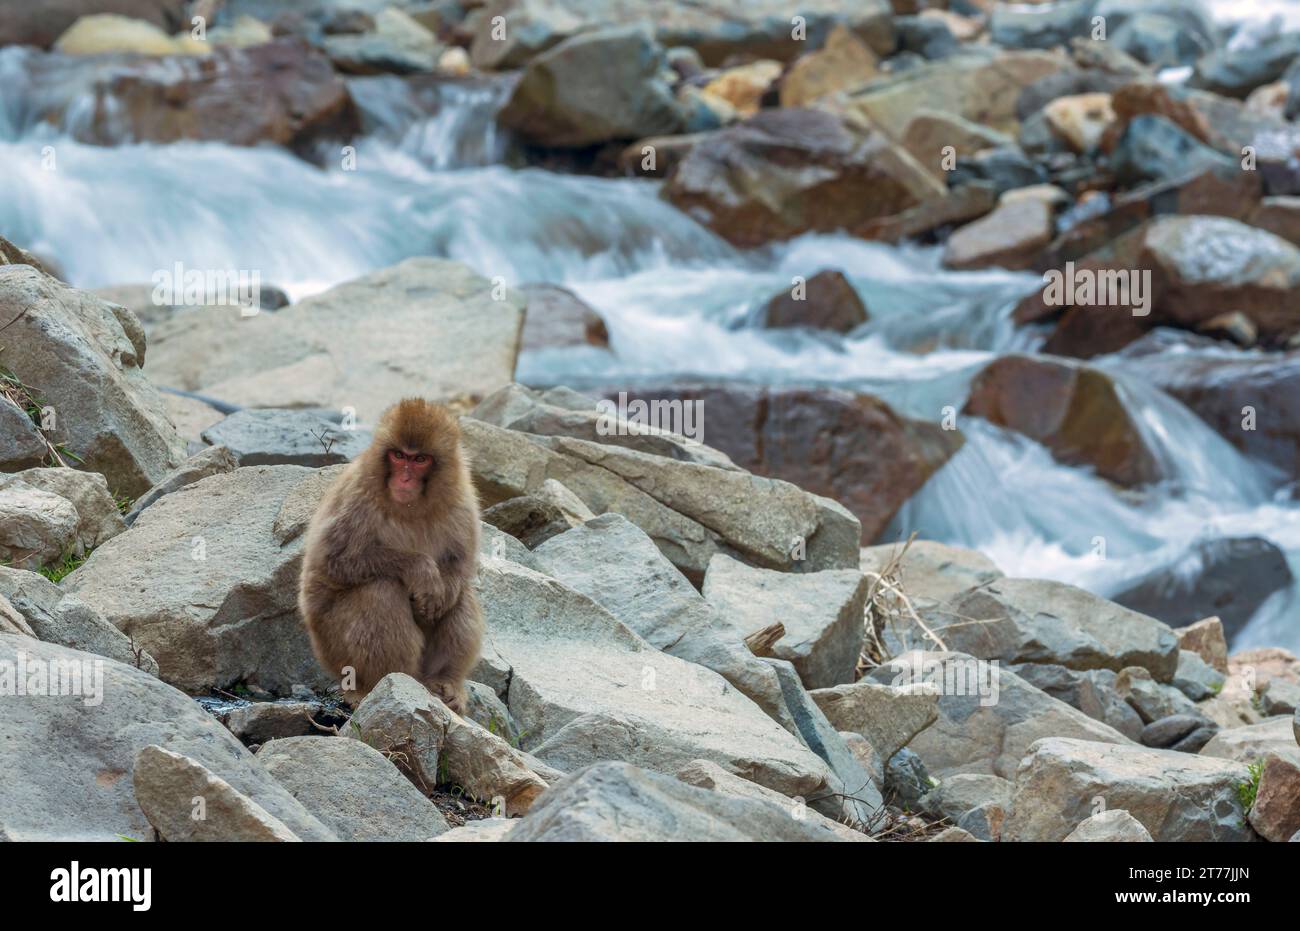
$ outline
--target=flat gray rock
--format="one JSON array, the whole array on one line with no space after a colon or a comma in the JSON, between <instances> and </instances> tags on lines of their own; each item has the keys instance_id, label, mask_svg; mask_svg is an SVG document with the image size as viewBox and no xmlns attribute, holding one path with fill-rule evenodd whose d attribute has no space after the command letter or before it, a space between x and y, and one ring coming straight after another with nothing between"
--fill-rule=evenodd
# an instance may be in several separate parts
<instances>
[{"instance_id":1,"label":"flat gray rock","mask_svg":"<svg viewBox=\"0 0 1300 931\"><path fill-rule=\"evenodd\" d=\"M81 664L83 692L23 701L5 700L4 736L22 751L0 753L0 838L8 840L146 840L152 837L152 826L136 800L132 776L139 750L154 744L195 761L306 840L333 840L335 835L296 801L236 738L189 696L141 671L109 659L13 635L0 635L0 663L17 663L19 651L48 670L71 663Z\"/></svg>"},{"instance_id":2,"label":"flat gray rock","mask_svg":"<svg viewBox=\"0 0 1300 931\"><path fill-rule=\"evenodd\" d=\"M874 669L867 677L872 681L893 686L926 684L939 688L938 719L909 742L908 748L919 756L931 774L940 779L962 772L992 774L1007 779L1014 778L1021 761L1035 740L1047 737L1065 737L1136 746L1117 731L1037 689L1006 669L960 653L922 653L916 650Z\"/></svg>"},{"instance_id":3,"label":"flat gray rock","mask_svg":"<svg viewBox=\"0 0 1300 931\"><path fill-rule=\"evenodd\" d=\"M345 841L424 841L448 830L447 822L433 803L419 792L385 756L360 741L324 735L278 739L263 745L256 758L301 803Z\"/></svg>"},{"instance_id":4,"label":"flat gray rock","mask_svg":"<svg viewBox=\"0 0 1300 931\"><path fill-rule=\"evenodd\" d=\"M1095 812L1095 799L1103 800L1107 808L1125 810L1142 824L1156 842L1247 841L1253 837L1238 797L1238 787L1251 778L1244 763L1170 751L1063 738L1046 738L1035 743L1018 770L1011 812L1003 829L1003 841L1060 841Z\"/></svg>"},{"instance_id":5,"label":"flat gray rock","mask_svg":"<svg viewBox=\"0 0 1300 931\"><path fill-rule=\"evenodd\" d=\"M538 568L596 602L658 649L715 671L751 699L779 723L791 724L776 673L751 653L744 643L742 631L703 597L660 551L646 534L620 514L604 514L551 539L532 551Z\"/></svg>"},{"instance_id":6,"label":"flat gray rock","mask_svg":"<svg viewBox=\"0 0 1300 931\"><path fill-rule=\"evenodd\" d=\"M317 414L300 410L270 409L245 409L232 414L203 432L202 439L210 444L228 447L241 466L285 464L318 467L348 462L366 449L372 439L369 431L343 428L338 424Z\"/></svg>"},{"instance_id":7,"label":"flat gray rock","mask_svg":"<svg viewBox=\"0 0 1300 931\"><path fill-rule=\"evenodd\" d=\"M710 561L703 588L704 598L746 636L779 622L785 625L785 634L775 645L772 655L793 663L807 689L819 689L852 682L865 639L864 610L868 580L857 568L804 573L790 573L752 567L721 553Z\"/></svg>"},{"instance_id":8,"label":"flat gray rock","mask_svg":"<svg viewBox=\"0 0 1300 931\"><path fill-rule=\"evenodd\" d=\"M194 695L240 683L279 695L291 695L296 684L319 694L337 683L318 666L296 607L303 540L302 531L333 476L332 471L284 465L243 467L229 473L213 475L167 495L145 510L129 529L95 550L87 561L62 582L63 589L100 611L110 622L155 656L164 680Z\"/></svg>"},{"instance_id":9,"label":"flat gray rock","mask_svg":"<svg viewBox=\"0 0 1300 931\"><path fill-rule=\"evenodd\" d=\"M496 651L510 666L506 705L525 733L521 748L562 771L573 772L596 760L618 760L669 773L693 759L710 759L725 768L786 795L811 797L831 779L826 764L717 673L657 650L595 602L555 580L506 561L486 559L480 565L479 595L489 627L485 652Z\"/></svg>"},{"instance_id":10,"label":"flat gray rock","mask_svg":"<svg viewBox=\"0 0 1300 931\"><path fill-rule=\"evenodd\" d=\"M766 800L730 796L686 784L670 775L650 772L626 763L604 762L588 766L545 795L534 808L505 838L506 842L571 841L657 842L662 841L843 841L846 837L820 820L799 817L797 806L786 807Z\"/></svg>"},{"instance_id":11,"label":"flat gray rock","mask_svg":"<svg viewBox=\"0 0 1300 931\"><path fill-rule=\"evenodd\" d=\"M949 649L1007 663L1050 663L1078 670L1105 668L1118 671L1131 666L1146 667L1159 682L1172 681L1180 655L1177 636L1170 627L1155 619L1120 606L1074 586L1047 580L1021 579L999 579L979 586L954 600L954 616L937 632Z\"/></svg>"}]
</instances>

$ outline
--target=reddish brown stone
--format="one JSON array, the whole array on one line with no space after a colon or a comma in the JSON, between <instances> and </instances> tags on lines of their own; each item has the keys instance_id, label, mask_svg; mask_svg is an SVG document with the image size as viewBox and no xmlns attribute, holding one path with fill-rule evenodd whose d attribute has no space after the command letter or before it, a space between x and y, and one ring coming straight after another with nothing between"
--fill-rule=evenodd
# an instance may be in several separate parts
<instances>
[{"instance_id":1,"label":"reddish brown stone","mask_svg":"<svg viewBox=\"0 0 1300 931\"><path fill-rule=\"evenodd\" d=\"M1078 365L1045 358L1006 356L991 363L975 378L964 412L1026 435L1046 446L1058 461L1072 465L1091 465L1099 475L1123 486L1133 486L1160 480L1160 470L1108 374Z\"/></svg>"},{"instance_id":2,"label":"reddish brown stone","mask_svg":"<svg viewBox=\"0 0 1300 931\"><path fill-rule=\"evenodd\" d=\"M588 345L603 348L609 347L609 334L604 321L598 313L569 290L556 285L535 283L522 285L520 289L528 299L521 341L521 350L534 350L561 346Z\"/></svg>"},{"instance_id":3,"label":"reddish brown stone","mask_svg":"<svg viewBox=\"0 0 1300 931\"><path fill-rule=\"evenodd\" d=\"M1300 829L1300 767L1294 761L1271 752L1265 759L1254 804L1249 814L1250 823L1261 836L1272 842L1288 842Z\"/></svg>"},{"instance_id":4,"label":"reddish brown stone","mask_svg":"<svg viewBox=\"0 0 1300 931\"><path fill-rule=\"evenodd\" d=\"M1207 120L1190 102L1175 97L1166 86L1155 81L1138 81L1112 91L1111 104L1116 118L1103 135L1100 146L1103 151L1111 152L1131 120L1142 115L1153 115L1163 117L1204 143L1212 146L1211 133Z\"/></svg>"},{"instance_id":5,"label":"reddish brown stone","mask_svg":"<svg viewBox=\"0 0 1300 931\"><path fill-rule=\"evenodd\" d=\"M1052 333L1041 349L1047 354L1085 359L1118 351L1143 337L1149 330L1144 318L1134 316L1127 308L1080 306L1068 309L1061 317Z\"/></svg>"},{"instance_id":6,"label":"reddish brown stone","mask_svg":"<svg viewBox=\"0 0 1300 931\"><path fill-rule=\"evenodd\" d=\"M664 194L671 202L737 246L751 247L809 232L852 231L882 217L892 216L928 200L942 197L945 189L903 150L879 133L863 134L830 112L794 108L764 111L744 122L710 134L690 148L665 185Z\"/></svg>"},{"instance_id":7,"label":"reddish brown stone","mask_svg":"<svg viewBox=\"0 0 1300 931\"><path fill-rule=\"evenodd\" d=\"M86 142L116 144L123 124L132 139L164 143L187 139L220 141L236 145L253 145L269 142L304 151L318 140L349 139L358 128L357 112L349 91L326 57L298 39L283 39L244 49L217 46L209 56L132 60L97 88L96 108Z\"/></svg>"},{"instance_id":8,"label":"reddish brown stone","mask_svg":"<svg viewBox=\"0 0 1300 931\"><path fill-rule=\"evenodd\" d=\"M764 320L766 328L810 327L846 333L869 320L868 310L851 284L840 271L824 270L809 278L804 284L803 298L797 301L791 291L781 291L766 304Z\"/></svg>"},{"instance_id":9,"label":"reddish brown stone","mask_svg":"<svg viewBox=\"0 0 1300 931\"><path fill-rule=\"evenodd\" d=\"M1160 345L1153 344L1150 351L1135 357L1133 365L1142 377L1183 403L1236 448L1248 456L1272 464L1291 477L1300 474L1300 352L1229 357L1160 351ZM1246 410L1253 411L1253 423L1248 422Z\"/></svg>"}]
</instances>

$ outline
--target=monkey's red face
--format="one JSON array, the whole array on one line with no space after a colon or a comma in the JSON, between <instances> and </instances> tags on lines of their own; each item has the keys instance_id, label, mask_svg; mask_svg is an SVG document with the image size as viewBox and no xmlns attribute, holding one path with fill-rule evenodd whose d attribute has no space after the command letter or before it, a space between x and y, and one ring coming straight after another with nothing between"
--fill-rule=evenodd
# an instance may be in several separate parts
<instances>
[{"instance_id":1,"label":"monkey's red face","mask_svg":"<svg viewBox=\"0 0 1300 931\"><path fill-rule=\"evenodd\" d=\"M387 453L387 460L389 468L388 487L392 499L399 504L409 504L418 499L422 493L425 481L433 463L432 457L426 453L403 449L390 449Z\"/></svg>"}]
</instances>

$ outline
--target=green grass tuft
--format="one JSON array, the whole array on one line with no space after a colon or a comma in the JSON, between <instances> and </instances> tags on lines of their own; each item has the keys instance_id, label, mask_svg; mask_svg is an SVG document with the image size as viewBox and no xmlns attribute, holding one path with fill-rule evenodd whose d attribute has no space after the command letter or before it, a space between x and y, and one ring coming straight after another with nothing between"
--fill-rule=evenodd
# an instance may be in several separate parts
<instances>
[{"instance_id":1,"label":"green grass tuft","mask_svg":"<svg viewBox=\"0 0 1300 931\"><path fill-rule=\"evenodd\" d=\"M64 556L58 562L40 567L38 572L53 583L58 583L85 562L90 553L79 556L69 553Z\"/></svg>"},{"instance_id":2,"label":"green grass tuft","mask_svg":"<svg viewBox=\"0 0 1300 931\"><path fill-rule=\"evenodd\" d=\"M1245 813L1249 814L1255 804L1264 765L1264 761L1261 759L1247 765L1250 779L1237 785L1237 794Z\"/></svg>"}]
</instances>

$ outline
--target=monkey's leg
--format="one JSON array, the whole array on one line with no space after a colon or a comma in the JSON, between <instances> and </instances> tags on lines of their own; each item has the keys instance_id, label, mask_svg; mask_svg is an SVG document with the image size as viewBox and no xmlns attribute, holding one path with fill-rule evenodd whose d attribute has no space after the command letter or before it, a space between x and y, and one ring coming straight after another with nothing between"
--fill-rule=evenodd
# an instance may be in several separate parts
<instances>
[{"instance_id":1,"label":"monkey's leg","mask_svg":"<svg viewBox=\"0 0 1300 931\"><path fill-rule=\"evenodd\" d=\"M422 663L422 680L429 690L457 713L465 713L467 698L464 681L479 657L483 625L481 613L474 591L466 589L454 605L434 623L426 626L427 636Z\"/></svg>"},{"instance_id":2,"label":"monkey's leg","mask_svg":"<svg viewBox=\"0 0 1300 931\"><path fill-rule=\"evenodd\" d=\"M398 671L420 679L420 660L424 646L424 637L414 620L406 588L396 580L384 579L351 590L340 596L331 609L333 633L336 639L330 652L334 670L342 675L347 666L355 670L355 688L351 697L362 698L386 675Z\"/></svg>"}]
</instances>

